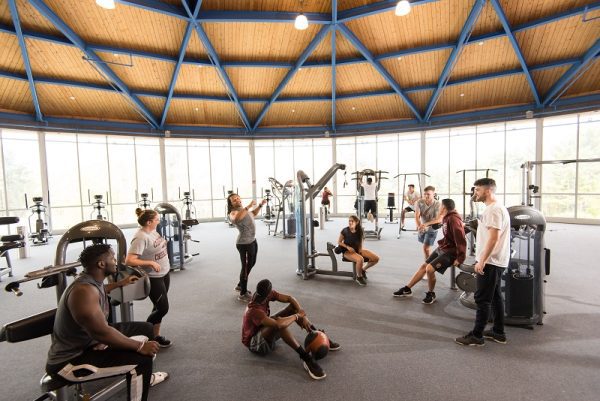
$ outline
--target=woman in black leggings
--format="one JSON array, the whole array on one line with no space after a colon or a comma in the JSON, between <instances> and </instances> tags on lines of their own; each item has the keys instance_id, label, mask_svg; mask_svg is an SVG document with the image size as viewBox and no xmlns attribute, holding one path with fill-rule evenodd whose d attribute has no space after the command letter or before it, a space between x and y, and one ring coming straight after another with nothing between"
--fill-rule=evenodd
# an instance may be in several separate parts
<instances>
[{"instance_id":1,"label":"woman in black leggings","mask_svg":"<svg viewBox=\"0 0 600 401\"><path fill-rule=\"evenodd\" d=\"M144 267L150 278L151 287L149 297L153 304L153 309L146 321L153 324L154 339L162 348L171 346L171 341L160 335L160 331L162 320L169 310L168 292L170 284L170 265L167 250L167 242L156 230L160 220L157 212L153 210L144 210L136 208L137 220L141 228L135 234L126 258L125 263L130 266Z\"/></svg>"},{"instance_id":2,"label":"woman in black leggings","mask_svg":"<svg viewBox=\"0 0 600 401\"><path fill-rule=\"evenodd\" d=\"M240 278L235 290L240 292L237 300L248 302L251 300L251 293L247 290L248 277L252 268L256 262L258 248L255 236L255 228L254 217L259 213L260 209L266 202L264 199L258 206L254 200L247 206L243 208L241 199L238 194L232 193L227 198L228 213L231 223L236 226L239 232L236 242L236 247L240 253L241 265Z\"/></svg>"}]
</instances>

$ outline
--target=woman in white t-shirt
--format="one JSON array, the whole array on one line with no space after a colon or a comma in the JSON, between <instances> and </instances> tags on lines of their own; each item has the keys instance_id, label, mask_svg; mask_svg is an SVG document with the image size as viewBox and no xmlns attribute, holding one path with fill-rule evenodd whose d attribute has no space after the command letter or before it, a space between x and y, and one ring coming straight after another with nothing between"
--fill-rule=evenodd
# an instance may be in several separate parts
<instances>
[{"instance_id":1,"label":"woman in white t-shirt","mask_svg":"<svg viewBox=\"0 0 600 401\"><path fill-rule=\"evenodd\" d=\"M168 293L170 282L170 266L167 249L167 242L156 230L160 220L158 213L153 210L143 210L137 207L136 211L139 228L131 242L125 262L129 266L143 267L149 275L151 285L149 297L153 304L153 309L146 321L153 324L154 339L161 347L165 348L172 345L171 341L160 335L160 331L162 320L169 310Z\"/></svg>"}]
</instances>

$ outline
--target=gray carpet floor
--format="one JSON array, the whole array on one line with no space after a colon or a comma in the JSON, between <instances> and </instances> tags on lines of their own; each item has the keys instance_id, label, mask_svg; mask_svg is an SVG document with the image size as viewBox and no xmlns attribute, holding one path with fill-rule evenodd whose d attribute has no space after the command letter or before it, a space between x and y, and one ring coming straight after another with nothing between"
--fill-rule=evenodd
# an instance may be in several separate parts
<instances>
[{"instance_id":1,"label":"gray carpet floor","mask_svg":"<svg viewBox=\"0 0 600 401\"><path fill-rule=\"evenodd\" d=\"M368 287L358 287L351 279L321 276L305 281L296 276L296 241L267 236L265 225L257 221L258 261L249 279L252 289L261 278L270 278L276 290L295 295L318 327L322 327L343 346L340 352L330 354L321 362L328 378L318 382L311 380L303 369L298 356L282 342L269 357L257 357L246 350L240 342L241 322L244 306L233 291L239 272L239 257L234 245L236 231L221 223L203 223L191 231L201 252L184 270L172 273L169 313L163 323L163 333L174 342L174 346L159 353L155 369L170 372L170 380L152 389L150 399L159 400L404 400L597 400L600 393L600 290L600 271L594 256L600 232L597 226L550 224L546 236L547 246L552 249L552 271L547 284L545 324L532 330L508 327L508 345L487 342L483 348L460 347L452 339L471 330L475 313L457 303L459 292L449 290L449 275L438 277L437 302L430 306L420 303L427 286L424 280L415 287L413 299L392 298L392 292L406 283L423 258L415 233L409 232L396 239L396 225L384 225L382 240L368 240L366 247L381 255L381 263L370 271ZM0 400L31 400L40 395L38 382L43 372L49 337L18 344L0 343L1 377ZM5 292L0 293L1 324L56 306L54 289L37 289L33 283L22 284L24 295L18 298ZM30 258L19 260L13 255L16 278L30 270L51 264L58 239L54 238L49 246L31 248ZM339 216L315 234L323 250L327 241L335 242L346 219ZM149 300L135 302L135 318L144 321L151 308ZM78 250L74 244L69 253L70 261L75 260ZM302 340L305 334L294 327L296 336ZM135 230L125 230L127 237L131 237ZM9 279L3 277L2 288Z\"/></svg>"}]
</instances>

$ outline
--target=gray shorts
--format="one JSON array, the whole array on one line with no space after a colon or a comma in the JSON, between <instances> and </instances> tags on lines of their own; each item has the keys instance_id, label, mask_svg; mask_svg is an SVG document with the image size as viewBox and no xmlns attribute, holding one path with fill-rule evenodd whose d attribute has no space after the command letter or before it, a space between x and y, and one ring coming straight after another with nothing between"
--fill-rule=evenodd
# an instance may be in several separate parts
<instances>
[{"instance_id":1,"label":"gray shorts","mask_svg":"<svg viewBox=\"0 0 600 401\"><path fill-rule=\"evenodd\" d=\"M418 237L418 241L423 244L431 246L435 244L435 241L437 237L438 230L428 230L423 233L419 232Z\"/></svg>"},{"instance_id":2,"label":"gray shorts","mask_svg":"<svg viewBox=\"0 0 600 401\"><path fill-rule=\"evenodd\" d=\"M279 337L276 333L276 337L271 341L266 340L262 335L262 332L259 330L251 339L250 344L248 348L251 352L261 355L266 355L272 351L275 348L276 342L279 338Z\"/></svg>"}]
</instances>

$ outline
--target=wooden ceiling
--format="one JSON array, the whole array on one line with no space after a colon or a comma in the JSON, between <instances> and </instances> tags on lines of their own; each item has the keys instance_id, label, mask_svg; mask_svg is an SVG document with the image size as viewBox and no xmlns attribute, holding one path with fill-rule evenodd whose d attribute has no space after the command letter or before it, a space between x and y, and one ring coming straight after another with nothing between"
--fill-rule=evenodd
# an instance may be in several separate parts
<instances>
[{"instance_id":1,"label":"wooden ceiling","mask_svg":"<svg viewBox=\"0 0 600 401\"><path fill-rule=\"evenodd\" d=\"M147 122L156 130L189 126L245 128L249 131L262 128L327 127L394 121L415 123L429 118L523 105L543 109L557 96L566 99L600 94L600 0L414 0L410 15L396 17L393 1L369 0L202 0L197 27L191 23L181 0L155 0L117 1L115 10L102 9L92 0L1 0L0 11L0 110L4 115L23 113L36 116L36 98L41 118L91 119L100 121ZM295 30L292 19L301 11L313 21L305 31ZM580 64L585 64L560 92L555 87ZM15 3L21 27L15 27L10 2ZM197 1L188 0L190 13Z\"/></svg>"}]
</instances>

